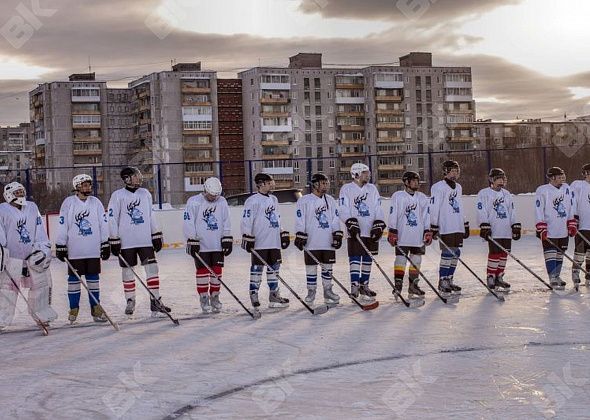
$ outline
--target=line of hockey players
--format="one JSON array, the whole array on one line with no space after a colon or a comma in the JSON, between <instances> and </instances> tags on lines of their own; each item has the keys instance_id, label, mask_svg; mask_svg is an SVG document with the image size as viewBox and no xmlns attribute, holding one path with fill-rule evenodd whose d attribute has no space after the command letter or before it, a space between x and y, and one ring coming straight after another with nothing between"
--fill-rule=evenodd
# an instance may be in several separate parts
<instances>
[{"instance_id":1,"label":"line of hockey players","mask_svg":"<svg viewBox=\"0 0 590 420\"><path fill-rule=\"evenodd\" d=\"M443 178L432 186L430 198L420 191L420 175L409 170L402 177L404 189L393 194L388 216L382 211L379 191L370 181L371 174L368 166L358 162L351 167L352 181L341 188L338 201L328 194L329 180L319 172L311 177L311 192L297 202L294 245L304 253L307 294L304 301L309 305L315 301L319 272L325 304L336 305L341 300L332 287L336 250L341 247L346 233L350 276L350 298L365 303L375 302L376 293L369 287L373 259L378 253L380 240L386 230L388 243L395 248L394 293L401 293L407 266L409 298L423 298L424 292L419 285L421 260L427 246L438 239L441 251L438 290L443 297L461 293L461 287L454 282L454 275L464 241L470 234L469 222L465 221L459 165L455 160L443 162ZM162 303L159 293L159 278L156 254L162 249L163 237L152 209L153 197L142 185L142 173L136 167L125 167L120 174L125 186L112 194L106 212L100 200L92 195L92 177L84 174L73 177L73 195L65 199L60 209L55 256L68 265L69 321L74 322L78 316L82 284L88 292L92 318L99 323L108 319L101 306L99 282L102 261L114 255L119 260L126 303L125 314L132 315L135 309L136 279L141 280L134 269L139 262L144 268L152 315L168 314L171 309ZM52 280L50 275L51 247L37 206L26 198L25 187L13 181L4 187L4 202L0 206L0 327L9 325L13 318L18 294L29 288L27 304L33 317L45 326L58 317L51 307ZM584 179L567 185L563 169L552 167L547 172L548 183L537 188L535 202L536 232L541 241L551 289L563 289L565 284L560 275L570 236L575 238L572 278L577 289L582 271L588 276L590 243L590 163L581 168ZM224 259L231 254L233 246L229 210L219 179L213 177L206 180L203 193L189 198L184 215L183 229L186 240L186 251L195 261L196 289L203 313L217 312L221 309L220 292ZM269 307L287 307L290 301L279 293L281 251L290 246L290 233L281 226L278 201L273 194L274 181L270 175L261 172L254 177L257 192L245 201L241 223L241 247L251 255L249 294L254 310L260 306L259 290L264 270L269 290ZM511 286L503 279L512 241L521 238L521 224L517 222L513 197L505 188L507 177L502 169L496 168L489 172L489 187L480 191L477 197L477 214L481 237L488 242L487 287L491 290L508 290Z\"/></svg>"}]
</instances>

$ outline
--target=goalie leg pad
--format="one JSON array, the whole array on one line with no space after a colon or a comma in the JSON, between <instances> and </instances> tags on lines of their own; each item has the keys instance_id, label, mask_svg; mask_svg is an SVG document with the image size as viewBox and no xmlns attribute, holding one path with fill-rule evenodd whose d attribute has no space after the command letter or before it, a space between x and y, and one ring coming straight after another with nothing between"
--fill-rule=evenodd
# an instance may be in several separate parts
<instances>
[{"instance_id":1,"label":"goalie leg pad","mask_svg":"<svg viewBox=\"0 0 590 420\"><path fill-rule=\"evenodd\" d=\"M57 313L50 307L50 290L52 282L51 279L50 271L46 270L42 272L38 272L30 269L29 274L32 282L32 286L29 291L28 297L32 312L36 314L42 322L46 323L57 319Z\"/></svg>"}]
</instances>

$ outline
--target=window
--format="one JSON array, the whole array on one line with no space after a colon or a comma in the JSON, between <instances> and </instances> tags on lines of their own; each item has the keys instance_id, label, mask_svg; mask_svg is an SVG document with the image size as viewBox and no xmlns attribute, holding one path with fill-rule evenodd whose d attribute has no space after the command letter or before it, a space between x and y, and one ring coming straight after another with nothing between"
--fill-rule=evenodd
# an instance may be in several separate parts
<instances>
[{"instance_id":1,"label":"window","mask_svg":"<svg viewBox=\"0 0 590 420\"><path fill-rule=\"evenodd\" d=\"M316 106L315 109L315 113L317 116L321 116L322 114L322 107L320 106Z\"/></svg>"},{"instance_id":2,"label":"window","mask_svg":"<svg viewBox=\"0 0 590 420\"><path fill-rule=\"evenodd\" d=\"M184 121L183 124L183 128L186 130L211 130L212 128L212 122L210 121Z\"/></svg>"},{"instance_id":3,"label":"window","mask_svg":"<svg viewBox=\"0 0 590 420\"><path fill-rule=\"evenodd\" d=\"M317 91L315 93L315 101L317 102L321 102L321 92Z\"/></svg>"},{"instance_id":4,"label":"window","mask_svg":"<svg viewBox=\"0 0 590 420\"><path fill-rule=\"evenodd\" d=\"M314 83L315 89L320 89L321 87L321 85L320 78L314 78Z\"/></svg>"}]
</instances>

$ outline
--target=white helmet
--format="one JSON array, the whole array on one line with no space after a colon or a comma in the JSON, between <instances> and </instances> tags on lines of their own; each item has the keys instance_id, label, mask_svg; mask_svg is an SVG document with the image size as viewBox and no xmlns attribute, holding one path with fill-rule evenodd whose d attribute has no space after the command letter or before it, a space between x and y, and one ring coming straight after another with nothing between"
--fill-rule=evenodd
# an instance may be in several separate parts
<instances>
[{"instance_id":1,"label":"white helmet","mask_svg":"<svg viewBox=\"0 0 590 420\"><path fill-rule=\"evenodd\" d=\"M26 203L26 189L21 183L17 182L12 182L4 186L3 196L6 202L9 203L15 202L17 205L24 206ZM25 193L23 197L15 197L15 191L23 190Z\"/></svg>"},{"instance_id":2,"label":"white helmet","mask_svg":"<svg viewBox=\"0 0 590 420\"><path fill-rule=\"evenodd\" d=\"M72 182L73 188L73 189L77 191L81 185L85 182L90 182L92 185L92 181L93 181L91 176L86 174L79 174L74 177Z\"/></svg>"},{"instance_id":3,"label":"white helmet","mask_svg":"<svg viewBox=\"0 0 590 420\"><path fill-rule=\"evenodd\" d=\"M358 178L361 174L361 173L366 171L370 171L370 168L366 165L362 163L356 163L351 166L351 170L350 170L352 178L354 179Z\"/></svg>"},{"instance_id":4,"label":"white helmet","mask_svg":"<svg viewBox=\"0 0 590 420\"><path fill-rule=\"evenodd\" d=\"M219 179L215 177L211 177L206 180L204 184L204 188L205 192L213 196L220 196L222 192L222 185Z\"/></svg>"}]
</instances>

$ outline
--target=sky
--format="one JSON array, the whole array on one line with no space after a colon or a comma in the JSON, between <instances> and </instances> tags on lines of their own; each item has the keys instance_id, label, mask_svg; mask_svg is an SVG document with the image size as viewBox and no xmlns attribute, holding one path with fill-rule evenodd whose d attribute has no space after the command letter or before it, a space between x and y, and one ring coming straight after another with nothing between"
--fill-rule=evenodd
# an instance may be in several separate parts
<instances>
[{"instance_id":1,"label":"sky","mask_svg":"<svg viewBox=\"0 0 590 420\"><path fill-rule=\"evenodd\" d=\"M508 119L521 118L559 118L590 114L590 59L587 42L590 37L590 27L585 21L590 14L590 2L583 0L493 0L479 1L457 0L76 0L3 0L0 4L0 125L11 125L28 120L28 92L40 83L66 79L69 74L88 70L89 64L99 80L107 80L112 87L125 86L128 81L151 72L170 69L170 62L202 61L204 68L219 71L221 77L231 77L241 70L256 66L287 66L289 57L299 52L322 52L325 63L359 65L396 63L399 57L411 51L433 52L433 65L471 66L478 118Z\"/></svg>"}]
</instances>

